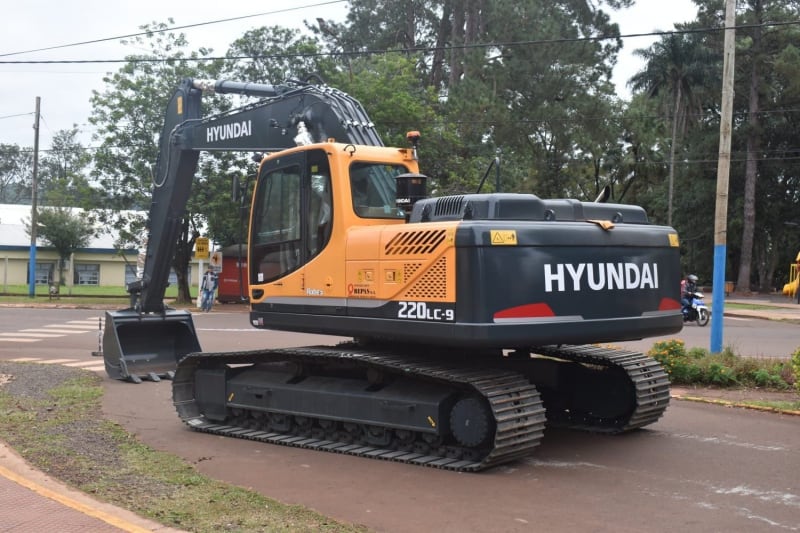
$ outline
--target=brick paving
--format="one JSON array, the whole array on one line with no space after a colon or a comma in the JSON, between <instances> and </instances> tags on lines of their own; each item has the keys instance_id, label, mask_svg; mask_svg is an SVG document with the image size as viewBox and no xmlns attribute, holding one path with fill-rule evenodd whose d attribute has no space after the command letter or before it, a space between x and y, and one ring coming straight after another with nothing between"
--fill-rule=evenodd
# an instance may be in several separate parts
<instances>
[{"instance_id":1,"label":"brick paving","mask_svg":"<svg viewBox=\"0 0 800 533\"><path fill-rule=\"evenodd\" d=\"M71 507L42 495L7 478L0 474L0 531L20 533L35 532L83 533L87 532L98 533L114 533L131 530L120 529Z\"/></svg>"}]
</instances>

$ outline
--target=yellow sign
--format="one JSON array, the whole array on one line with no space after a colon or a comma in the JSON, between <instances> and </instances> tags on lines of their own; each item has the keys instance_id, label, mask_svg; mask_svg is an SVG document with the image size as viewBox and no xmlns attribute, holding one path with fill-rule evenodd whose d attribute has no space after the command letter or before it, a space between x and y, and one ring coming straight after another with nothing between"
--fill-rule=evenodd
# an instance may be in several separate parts
<instances>
[{"instance_id":1,"label":"yellow sign","mask_svg":"<svg viewBox=\"0 0 800 533\"><path fill-rule=\"evenodd\" d=\"M492 245L517 245L517 236L515 230L491 230L490 232Z\"/></svg>"},{"instance_id":2,"label":"yellow sign","mask_svg":"<svg viewBox=\"0 0 800 533\"><path fill-rule=\"evenodd\" d=\"M209 239L204 237L197 237L195 244L195 259L209 259Z\"/></svg>"}]
</instances>

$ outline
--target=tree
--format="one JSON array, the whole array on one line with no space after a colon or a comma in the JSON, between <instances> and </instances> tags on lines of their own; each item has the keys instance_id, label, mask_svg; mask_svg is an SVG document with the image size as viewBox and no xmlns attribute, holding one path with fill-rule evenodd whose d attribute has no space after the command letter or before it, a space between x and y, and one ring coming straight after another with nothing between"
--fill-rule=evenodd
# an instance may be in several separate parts
<instances>
[{"instance_id":1,"label":"tree","mask_svg":"<svg viewBox=\"0 0 800 533\"><path fill-rule=\"evenodd\" d=\"M55 207L51 208L41 208L37 214L37 222L36 235L56 250L59 256L58 270L59 276L59 285L65 285L63 271L66 263L75 251L87 247L94 234L94 226L92 220L80 213L74 213L71 209L64 207ZM31 236L30 217L26 224L26 232Z\"/></svg>"},{"instance_id":2,"label":"tree","mask_svg":"<svg viewBox=\"0 0 800 533\"><path fill-rule=\"evenodd\" d=\"M322 68L321 63L325 62L319 54L320 48L315 40L307 36L302 36L298 30L284 28L276 26L251 29L230 45L226 56L236 58L247 57L251 59L244 61L238 59L225 61L224 71L234 79L251 82L277 85L289 78L304 79L310 74L318 74Z\"/></svg>"},{"instance_id":3,"label":"tree","mask_svg":"<svg viewBox=\"0 0 800 533\"><path fill-rule=\"evenodd\" d=\"M149 54L127 56L128 62L116 72L105 77L106 89L101 92L95 91L91 99L93 109L89 121L98 128L95 138L102 142L94 157L93 177L105 191L105 221L119 231L123 241L119 245L139 245L139 238L144 232L145 221L131 211L147 210L150 204L151 178L158 154L158 140L162 128L167 101L182 78L214 77L221 65L217 62L199 60L211 53L211 49L201 48L197 51L187 52L188 43L183 35L166 31L167 25L155 23L141 28L148 31L146 37L136 37L132 44L139 48L150 47ZM178 302L188 303L191 299L188 275L188 263L203 220L199 212L187 210L182 223L182 231L175 245L175 256L170 259L178 279ZM213 108L215 99L208 99L206 105Z\"/></svg>"},{"instance_id":4,"label":"tree","mask_svg":"<svg viewBox=\"0 0 800 533\"><path fill-rule=\"evenodd\" d=\"M630 79L629 86L636 91L643 91L651 97L662 97L668 109L667 117L671 123L671 135L669 165L667 225L672 225L673 197L675 169L675 158L680 134L685 131L688 117L693 113L700 118L702 88L707 77L711 58L699 40L688 34L667 34L647 49L638 49L634 53L646 61L645 68Z\"/></svg>"},{"instance_id":5,"label":"tree","mask_svg":"<svg viewBox=\"0 0 800 533\"><path fill-rule=\"evenodd\" d=\"M88 209L100 207L98 201L99 191L91 187L87 178L87 171L92 155L77 141L78 129L75 125L71 130L61 130L55 133L51 148L43 157L40 163L37 184L37 192L40 205L70 207L80 207Z\"/></svg>"},{"instance_id":6,"label":"tree","mask_svg":"<svg viewBox=\"0 0 800 533\"><path fill-rule=\"evenodd\" d=\"M12 204L26 202L30 202L31 194L32 158L33 150L21 149L17 144L0 144L0 203L7 203Z\"/></svg>"},{"instance_id":7,"label":"tree","mask_svg":"<svg viewBox=\"0 0 800 533\"><path fill-rule=\"evenodd\" d=\"M746 0L738 3L734 119L728 236L731 279L736 278L737 290L769 290L786 282L785 264L793 262L796 251L787 249L784 221L796 221L799 208L797 189L800 164L796 159L798 121L797 117L800 62L797 47L800 31L794 23L800 16L800 3L796 0ZM721 26L724 16L724 3L720 0L697 0L699 12L696 28ZM721 31L705 35L706 45L721 53L723 44Z\"/></svg>"},{"instance_id":8,"label":"tree","mask_svg":"<svg viewBox=\"0 0 800 533\"><path fill-rule=\"evenodd\" d=\"M601 2L582 0L560 0L552 3L539 0L471 0L459 4L450 0L413 0L390 3L373 0L351 1L352 8L345 23L338 25L322 20L316 30L332 51L361 54L366 50L393 50L414 60L418 83L441 97L435 108L438 120L421 125L426 150L445 156L434 161L440 192L462 192L477 183L498 150L502 150L505 190L523 190L557 194L591 189L575 181L567 168L574 158L583 160L585 151L600 152L612 130L591 122L596 114L587 111L600 107L614 93L609 81L612 66L622 42L616 39L580 43L584 36L618 34L618 30L600 6L625 7L631 4L630 0ZM550 44L541 41L571 39L577 41Z\"/></svg>"},{"instance_id":9,"label":"tree","mask_svg":"<svg viewBox=\"0 0 800 533\"><path fill-rule=\"evenodd\" d=\"M766 263L775 252L755 249L767 242L756 222L757 211L768 217L768 211L773 210L772 202L765 203L760 210L757 186L772 186L764 182L771 179L770 175L764 173L764 161L772 152L769 145L772 135L771 129L779 125L769 111L780 108L776 106L778 100L786 101L788 87L784 85L788 80L781 75L798 68L795 55L798 33L795 27L770 26L768 22L781 21L795 21L800 14L800 1L748 0L743 4L744 11L737 22L749 27L743 32L737 32L740 42L737 53L737 64L740 60L746 76L742 78L741 94L746 95L747 119L744 127L746 158L744 174L741 244L737 285L742 290L749 290L755 281L759 290L769 290L772 285L771 272ZM784 179L794 174L784 171L797 166L790 163L787 169L770 169ZM755 266L757 275L753 275L753 256L762 257ZM790 68L780 71L773 68L778 65Z\"/></svg>"},{"instance_id":10,"label":"tree","mask_svg":"<svg viewBox=\"0 0 800 533\"><path fill-rule=\"evenodd\" d=\"M658 147L662 137L660 122L653 120L652 103L645 95L639 94L632 97L619 114L618 127L620 131L617 148L611 152L611 162L610 183L613 189L612 198L640 205L648 205L649 216L666 221L666 205L660 206L658 201L664 196L660 192L659 184L662 180L663 171L666 167L665 160Z\"/></svg>"}]
</instances>

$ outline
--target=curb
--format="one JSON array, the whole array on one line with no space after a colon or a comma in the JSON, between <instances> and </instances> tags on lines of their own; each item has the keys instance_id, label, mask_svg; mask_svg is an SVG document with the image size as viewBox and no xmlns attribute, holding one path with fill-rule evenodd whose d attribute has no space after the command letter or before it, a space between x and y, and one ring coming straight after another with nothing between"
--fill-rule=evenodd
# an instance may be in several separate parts
<instances>
[{"instance_id":1,"label":"curb","mask_svg":"<svg viewBox=\"0 0 800 533\"><path fill-rule=\"evenodd\" d=\"M772 311L751 312L736 310L725 311L723 315L727 317L750 318L798 324L800 324L800 316L782 316L780 311Z\"/></svg>"},{"instance_id":2,"label":"curb","mask_svg":"<svg viewBox=\"0 0 800 533\"><path fill-rule=\"evenodd\" d=\"M716 405L733 408L738 408L755 410L765 412L795 416L800 416L800 410L794 410L750 404L743 402L739 402L713 398L707 398L694 396L674 394L671 398L679 400Z\"/></svg>"}]
</instances>

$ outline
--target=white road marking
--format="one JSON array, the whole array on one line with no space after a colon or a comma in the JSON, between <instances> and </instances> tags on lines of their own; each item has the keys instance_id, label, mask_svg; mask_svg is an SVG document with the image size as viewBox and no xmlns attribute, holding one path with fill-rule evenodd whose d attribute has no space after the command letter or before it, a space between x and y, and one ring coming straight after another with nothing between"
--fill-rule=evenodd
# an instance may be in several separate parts
<instances>
[{"instance_id":1,"label":"white road marking","mask_svg":"<svg viewBox=\"0 0 800 533\"><path fill-rule=\"evenodd\" d=\"M82 331L97 330L93 327L88 325L81 325L59 324L53 324L49 325L42 326L45 328L67 329L68 330Z\"/></svg>"},{"instance_id":2,"label":"white road marking","mask_svg":"<svg viewBox=\"0 0 800 533\"><path fill-rule=\"evenodd\" d=\"M541 467L566 468L568 469L577 468L586 468L607 469L608 467L604 465L597 464L579 461L576 462L564 461L542 460L534 458L526 458L522 460L527 464L532 466Z\"/></svg>"},{"instance_id":3,"label":"white road marking","mask_svg":"<svg viewBox=\"0 0 800 533\"><path fill-rule=\"evenodd\" d=\"M78 333L84 333L89 331L79 331L68 329L38 329L33 328L29 329L20 330L21 332L40 333L46 334L51 333L61 333L65 334Z\"/></svg>"},{"instance_id":4,"label":"white road marking","mask_svg":"<svg viewBox=\"0 0 800 533\"><path fill-rule=\"evenodd\" d=\"M53 338L62 337L66 334L60 334L38 333L29 333L15 332L13 333L0 333L0 337L33 337L41 339L42 338Z\"/></svg>"},{"instance_id":5,"label":"white road marking","mask_svg":"<svg viewBox=\"0 0 800 533\"><path fill-rule=\"evenodd\" d=\"M714 487L714 492L718 494L727 495L736 495L746 497L751 497L764 502L780 504L792 507L800 507L800 497L794 494L785 492L770 490L762 490L740 485L732 488Z\"/></svg>"},{"instance_id":6,"label":"white road marking","mask_svg":"<svg viewBox=\"0 0 800 533\"><path fill-rule=\"evenodd\" d=\"M37 342L46 339L62 337L69 334L94 333L98 332L97 322L88 319L83 321L70 321L66 323L45 325L39 328L30 328L24 329L14 332L8 332L0 333L0 342L28 343Z\"/></svg>"},{"instance_id":7,"label":"white road marking","mask_svg":"<svg viewBox=\"0 0 800 533\"><path fill-rule=\"evenodd\" d=\"M265 330L258 328L243 328L239 329L235 328L196 328L197 331L216 331L239 332L262 332Z\"/></svg>"},{"instance_id":8,"label":"white road marking","mask_svg":"<svg viewBox=\"0 0 800 533\"><path fill-rule=\"evenodd\" d=\"M89 367L98 365L98 360L93 360L91 361L83 361L71 362L63 363L64 366L81 368L82 367Z\"/></svg>"},{"instance_id":9,"label":"white road marking","mask_svg":"<svg viewBox=\"0 0 800 533\"><path fill-rule=\"evenodd\" d=\"M762 451L785 451L787 448L780 446L772 446L743 442L737 442L732 440L715 437L709 437L691 434L686 434L674 433L673 436L678 438L694 440L705 443L726 445L730 446L734 446Z\"/></svg>"},{"instance_id":10,"label":"white road marking","mask_svg":"<svg viewBox=\"0 0 800 533\"><path fill-rule=\"evenodd\" d=\"M31 362L41 364L60 364L63 366L78 368L95 372L102 372L106 370L104 364L94 360L90 361L74 359L52 359L28 357L22 357L20 358L11 359L12 362Z\"/></svg>"}]
</instances>

